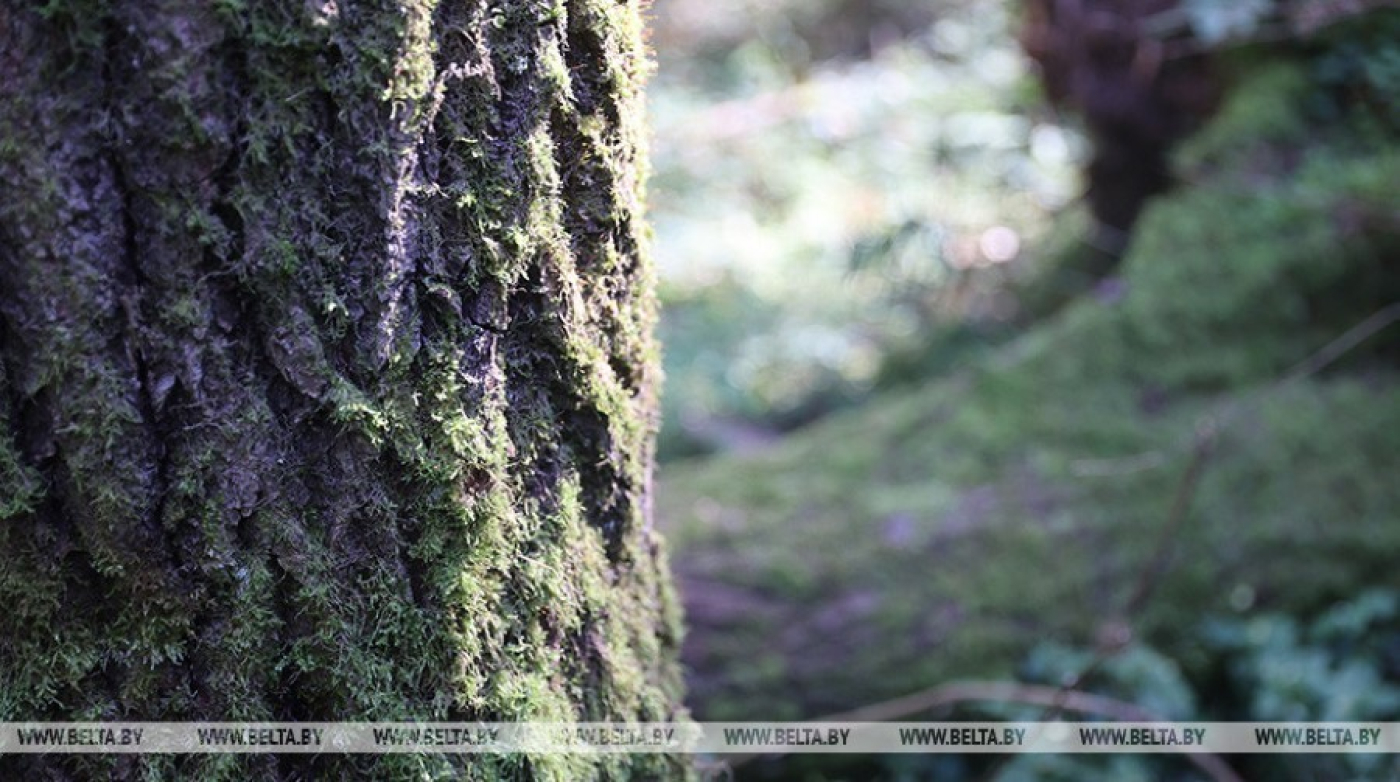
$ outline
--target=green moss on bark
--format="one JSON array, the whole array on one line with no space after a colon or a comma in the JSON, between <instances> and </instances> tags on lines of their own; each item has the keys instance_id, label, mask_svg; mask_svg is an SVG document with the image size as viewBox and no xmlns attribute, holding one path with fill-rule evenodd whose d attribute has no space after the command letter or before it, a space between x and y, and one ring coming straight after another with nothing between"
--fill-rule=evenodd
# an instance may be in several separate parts
<instances>
[{"instance_id":1,"label":"green moss on bark","mask_svg":"<svg viewBox=\"0 0 1400 782\"><path fill-rule=\"evenodd\" d=\"M0 118L0 176L30 196L0 210L0 380L0 599L16 607L0 623L0 718L662 720L679 716L678 615L660 542L647 520L657 373L651 333L655 310L641 218L644 170L640 93L645 66L637 4L577 0L555 3L171 3L18 11L4 19L16 42L0 65L6 111ZM596 758L90 758L5 760L23 773L48 768L74 776L242 778L266 774L565 779L682 776L672 757Z\"/></svg>"}]
</instances>

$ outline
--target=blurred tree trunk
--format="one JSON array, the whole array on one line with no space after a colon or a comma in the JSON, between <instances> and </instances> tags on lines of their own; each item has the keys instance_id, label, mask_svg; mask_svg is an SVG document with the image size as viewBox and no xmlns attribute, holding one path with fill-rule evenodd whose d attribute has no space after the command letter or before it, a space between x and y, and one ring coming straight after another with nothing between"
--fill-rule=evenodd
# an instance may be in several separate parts
<instances>
[{"instance_id":1,"label":"blurred tree trunk","mask_svg":"<svg viewBox=\"0 0 1400 782\"><path fill-rule=\"evenodd\" d=\"M648 521L656 378L651 281L643 245L640 92L645 66L637 2L523 3L308 0L299 3L57 1L42 6L8 0L0 11L0 469L0 720L45 719L670 719L679 707L678 621L662 551ZM465 770L481 778L675 772L669 758L385 758L8 756L6 778L194 775L200 778L342 777L354 770L388 778Z\"/></svg>"},{"instance_id":2,"label":"blurred tree trunk","mask_svg":"<svg viewBox=\"0 0 1400 782\"><path fill-rule=\"evenodd\" d=\"M1025 0L1021 34L1023 48L1039 67L1040 79L1051 102L1082 115L1095 147L1087 172L1086 201L1100 231L1099 244L1110 249L1110 264L1122 250L1129 231L1149 199L1167 189L1172 183L1168 158L1170 150L1214 111L1222 90L1209 50L1199 46L1185 26L1168 37L1154 32L1154 24L1165 15L1179 13L1181 0Z\"/></svg>"}]
</instances>

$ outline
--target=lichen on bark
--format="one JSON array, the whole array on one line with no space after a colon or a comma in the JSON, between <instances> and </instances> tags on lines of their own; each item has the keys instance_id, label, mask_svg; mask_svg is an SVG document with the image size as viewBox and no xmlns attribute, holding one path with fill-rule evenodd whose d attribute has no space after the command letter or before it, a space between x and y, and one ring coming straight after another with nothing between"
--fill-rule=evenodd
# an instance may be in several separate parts
<instances>
[{"instance_id":1,"label":"lichen on bark","mask_svg":"<svg viewBox=\"0 0 1400 782\"><path fill-rule=\"evenodd\" d=\"M646 66L638 2L248 2L160 1L0 7L0 180L11 185L0 204L0 595L0 719L668 719L679 716L678 614L660 542L648 523L656 386L655 308L642 212L645 163L640 94ZM680 775L674 758L559 758L100 758L4 759L14 769L78 777L375 773L561 778Z\"/></svg>"}]
</instances>

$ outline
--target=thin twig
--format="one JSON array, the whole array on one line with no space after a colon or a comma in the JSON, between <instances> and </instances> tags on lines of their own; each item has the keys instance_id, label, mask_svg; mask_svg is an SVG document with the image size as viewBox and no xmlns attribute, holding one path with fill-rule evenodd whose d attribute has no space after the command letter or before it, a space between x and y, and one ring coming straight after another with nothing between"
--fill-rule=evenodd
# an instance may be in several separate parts
<instances>
[{"instance_id":1,"label":"thin twig","mask_svg":"<svg viewBox=\"0 0 1400 782\"><path fill-rule=\"evenodd\" d=\"M1195 448L1200 427L1211 421L1217 431L1225 429L1242 411L1256 407L1263 398L1270 396L1285 387L1319 373L1367 340L1400 320L1400 302L1394 302L1374 312L1308 356L1272 382L1251 392L1221 403L1200 419L1196 432L1171 446L1117 458L1094 459L1090 458L1074 460L1070 470L1078 477L1089 478L1110 477L1163 467L1168 464L1172 455Z\"/></svg>"},{"instance_id":2,"label":"thin twig","mask_svg":"<svg viewBox=\"0 0 1400 782\"><path fill-rule=\"evenodd\" d=\"M1177 537L1187 517L1190 506L1207 460L1213 449L1217 436L1216 424L1208 419L1198 430L1192 458L1177 488L1168 520L1163 526L1150 564L1142 570L1138 581L1122 612L1123 616L1130 617L1143 607L1152 594L1167 568L1173 542Z\"/></svg>"}]
</instances>

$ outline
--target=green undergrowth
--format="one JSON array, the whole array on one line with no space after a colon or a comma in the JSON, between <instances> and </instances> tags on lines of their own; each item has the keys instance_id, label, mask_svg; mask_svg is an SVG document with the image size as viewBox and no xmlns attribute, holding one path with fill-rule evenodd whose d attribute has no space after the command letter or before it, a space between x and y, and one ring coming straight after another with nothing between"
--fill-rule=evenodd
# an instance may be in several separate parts
<instances>
[{"instance_id":1,"label":"green undergrowth","mask_svg":"<svg viewBox=\"0 0 1400 782\"><path fill-rule=\"evenodd\" d=\"M1117 277L1001 348L917 387L902 389L800 432L761 454L676 464L663 475L660 512L688 607L692 706L705 719L805 719L964 678L1010 678L1037 642L1090 645L1106 620L1119 613L1160 550L1166 565L1143 604L1129 616L1139 638L1173 659L1198 652L1201 616L1314 611L1393 580L1399 550L1400 372L1395 372L1396 329L1384 330L1317 371L1289 372L1400 295L1392 189L1400 177L1400 149L1365 106L1319 119L1313 70L1283 66L1256 68L1213 125L1180 152L1184 185L1149 208ZM1158 547L1177 495L1189 496L1189 507L1166 547ZM1207 455L1197 446L1205 429L1217 432ZM1183 478L1198 459L1199 482Z\"/></svg>"}]
</instances>

